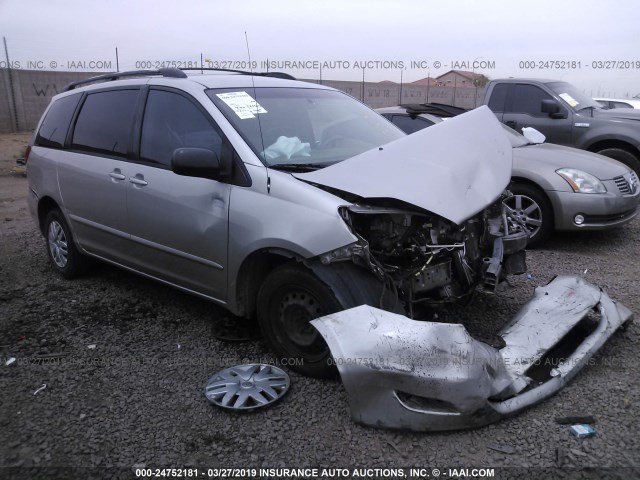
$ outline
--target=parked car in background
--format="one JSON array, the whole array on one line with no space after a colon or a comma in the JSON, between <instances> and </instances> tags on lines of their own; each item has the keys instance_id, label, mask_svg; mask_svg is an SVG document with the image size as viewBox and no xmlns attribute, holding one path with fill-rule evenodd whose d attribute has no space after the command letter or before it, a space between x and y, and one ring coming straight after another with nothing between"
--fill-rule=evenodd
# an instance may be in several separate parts
<instances>
[{"instance_id":1,"label":"parked car in background","mask_svg":"<svg viewBox=\"0 0 640 480\"><path fill-rule=\"evenodd\" d=\"M490 108L501 122L518 131L525 127L533 127L545 135L547 142L583 149L613 158L630 167L640 178L640 110L626 108L606 109L593 99L574 86L564 81L520 78L494 79L487 85L482 103Z\"/></svg>"},{"instance_id":2,"label":"parked car in background","mask_svg":"<svg viewBox=\"0 0 640 480\"><path fill-rule=\"evenodd\" d=\"M594 98L597 102L601 104L605 108L609 109L622 108L629 108L640 109L640 99L621 99L599 98Z\"/></svg>"},{"instance_id":3,"label":"parked car in background","mask_svg":"<svg viewBox=\"0 0 640 480\"><path fill-rule=\"evenodd\" d=\"M637 214L640 192L637 176L629 167L613 159L589 152L559 145L535 143L505 125L504 130L513 148L513 163L512 182L509 188L514 195L506 201L514 215L526 223L531 233L530 246L538 245L555 230L598 230L620 226L632 220ZM455 107L428 104L424 105L409 105L383 108L376 110L408 134L442 121L438 116L450 117L465 111Z\"/></svg>"}]
</instances>

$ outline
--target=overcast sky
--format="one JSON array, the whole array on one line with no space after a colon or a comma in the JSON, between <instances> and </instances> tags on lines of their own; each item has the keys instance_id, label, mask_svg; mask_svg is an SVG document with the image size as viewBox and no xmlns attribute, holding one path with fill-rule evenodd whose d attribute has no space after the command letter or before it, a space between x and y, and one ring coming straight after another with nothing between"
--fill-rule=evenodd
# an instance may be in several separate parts
<instances>
[{"instance_id":1,"label":"overcast sky","mask_svg":"<svg viewBox=\"0 0 640 480\"><path fill-rule=\"evenodd\" d=\"M115 48L118 47L120 71L164 61L193 62L199 65L200 55L214 62L233 62L223 66L242 67L248 56L245 38L247 32L252 60L256 60L260 71L264 61L302 61L312 68L287 71L302 78L318 78L320 72L309 61L329 62L322 71L323 79L362 80L361 62L367 62L366 81L400 80L401 72L405 82L441 75L453 67L481 72L491 78L506 76L557 78L570 81L591 95L623 96L640 94L640 2L633 0L543 0L527 1L336 0L315 1L293 0L234 1L194 0L173 1L125 0L0 0L0 35L6 37L10 60L20 63L20 68L63 69L82 69L80 62L98 61L115 71ZM413 69L411 61L417 61L427 68ZM0 67L7 65L3 50L0 56Z\"/></svg>"}]
</instances>

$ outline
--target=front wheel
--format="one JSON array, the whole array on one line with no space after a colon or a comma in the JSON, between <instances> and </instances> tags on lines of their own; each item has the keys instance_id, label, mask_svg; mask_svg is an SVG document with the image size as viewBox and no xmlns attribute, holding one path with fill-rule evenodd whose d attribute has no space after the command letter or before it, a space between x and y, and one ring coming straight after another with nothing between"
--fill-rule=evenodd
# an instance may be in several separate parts
<instances>
[{"instance_id":1,"label":"front wheel","mask_svg":"<svg viewBox=\"0 0 640 480\"><path fill-rule=\"evenodd\" d=\"M44 229L48 255L52 266L56 272L65 278L70 279L78 276L85 271L88 265L88 259L81 254L75 246L71 231L63 215L57 208L49 212L45 218Z\"/></svg>"},{"instance_id":2,"label":"front wheel","mask_svg":"<svg viewBox=\"0 0 640 480\"><path fill-rule=\"evenodd\" d=\"M520 220L526 227L530 234L529 240L527 245L531 247L538 245L543 241L550 236L554 228L553 223L554 221L552 208L550 203L546 196L537 188L527 184L515 183L508 188L514 195L506 199L505 204L511 210L510 214Z\"/></svg>"},{"instance_id":3,"label":"front wheel","mask_svg":"<svg viewBox=\"0 0 640 480\"><path fill-rule=\"evenodd\" d=\"M621 148L606 148L597 152L597 153L608 157L618 161L626 165L635 172L637 177L640 178L640 160L637 155L625 149Z\"/></svg>"},{"instance_id":4,"label":"front wheel","mask_svg":"<svg viewBox=\"0 0 640 480\"><path fill-rule=\"evenodd\" d=\"M258 294L257 303L257 314L260 327L267 343L284 364L299 372L312 377L324 378L336 375L336 368L332 365L330 349L318 331L309 322L314 319L344 309L327 285L322 282L306 268L297 264L285 264L272 272L265 280Z\"/></svg>"}]
</instances>

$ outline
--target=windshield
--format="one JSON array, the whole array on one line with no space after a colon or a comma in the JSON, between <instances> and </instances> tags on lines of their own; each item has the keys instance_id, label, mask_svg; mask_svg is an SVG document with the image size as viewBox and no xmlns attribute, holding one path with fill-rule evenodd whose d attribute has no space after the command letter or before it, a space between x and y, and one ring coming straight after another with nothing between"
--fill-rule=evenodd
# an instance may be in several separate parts
<instances>
[{"instance_id":1,"label":"windshield","mask_svg":"<svg viewBox=\"0 0 640 480\"><path fill-rule=\"evenodd\" d=\"M574 86L565 82L554 82L547 84L559 97L571 107L577 111L582 109L591 107L599 109L603 107L596 101L587 95L581 92Z\"/></svg>"},{"instance_id":2,"label":"windshield","mask_svg":"<svg viewBox=\"0 0 640 480\"><path fill-rule=\"evenodd\" d=\"M501 125L504 129L511 144L512 148L521 147L532 144L524 136L513 129L501 123Z\"/></svg>"},{"instance_id":3,"label":"windshield","mask_svg":"<svg viewBox=\"0 0 640 480\"><path fill-rule=\"evenodd\" d=\"M207 90L207 94L261 160L268 166L283 168L315 169L336 163L405 136L403 132L381 116L342 92L310 88L236 88Z\"/></svg>"}]
</instances>

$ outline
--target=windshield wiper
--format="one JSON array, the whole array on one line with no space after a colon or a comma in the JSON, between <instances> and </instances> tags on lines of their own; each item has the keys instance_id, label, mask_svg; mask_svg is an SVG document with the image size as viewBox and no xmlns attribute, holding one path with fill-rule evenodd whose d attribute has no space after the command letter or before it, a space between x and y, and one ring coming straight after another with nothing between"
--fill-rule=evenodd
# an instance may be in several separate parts
<instances>
[{"instance_id":1,"label":"windshield wiper","mask_svg":"<svg viewBox=\"0 0 640 480\"><path fill-rule=\"evenodd\" d=\"M281 170L300 171L313 171L326 166L322 164L306 163L278 163L267 166L270 168Z\"/></svg>"}]
</instances>

